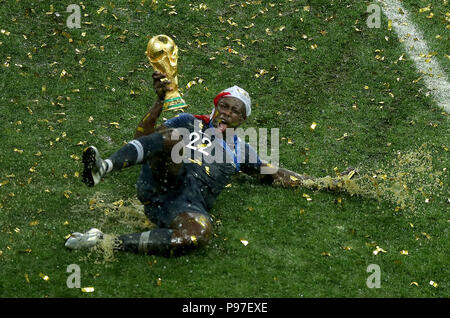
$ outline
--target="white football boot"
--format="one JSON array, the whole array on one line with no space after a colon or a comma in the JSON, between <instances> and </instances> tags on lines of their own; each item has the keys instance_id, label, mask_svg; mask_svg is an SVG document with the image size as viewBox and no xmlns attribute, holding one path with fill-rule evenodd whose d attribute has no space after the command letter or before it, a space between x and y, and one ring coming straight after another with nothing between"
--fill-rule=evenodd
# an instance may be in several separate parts
<instances>
[{"instance_id":1,"label":"white football boot","mask_svg":"<svg viewBox=\"0 0 450 318\"><path fill-rule=\"evenodd\" d=\"M72 233L70 237L66 240L65 245L68 249L78 250L83 249L89 249L95 247L103 238L103 233L99 230L95 228L91 228L85 233L76 232Z\"/></svg>"}]
</instances>

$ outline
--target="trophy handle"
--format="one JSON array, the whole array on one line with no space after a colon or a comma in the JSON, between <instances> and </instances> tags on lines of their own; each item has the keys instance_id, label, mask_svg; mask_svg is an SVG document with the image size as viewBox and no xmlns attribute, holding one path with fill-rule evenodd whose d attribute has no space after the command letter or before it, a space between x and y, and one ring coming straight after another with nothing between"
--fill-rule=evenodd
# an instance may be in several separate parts
<instances>
[{"instance_id":1,"label":"trophy handle","mask_svg":"<svg viewBox=\"0 0 450 318\"><path fill-rule=\"evenodd\" d=\"M172 67L177 68L178 51L178 46L175 45L171 58L169 58L170 64ZM177 71L176 73L178 73Z\"/></svg>"}]
</instances>

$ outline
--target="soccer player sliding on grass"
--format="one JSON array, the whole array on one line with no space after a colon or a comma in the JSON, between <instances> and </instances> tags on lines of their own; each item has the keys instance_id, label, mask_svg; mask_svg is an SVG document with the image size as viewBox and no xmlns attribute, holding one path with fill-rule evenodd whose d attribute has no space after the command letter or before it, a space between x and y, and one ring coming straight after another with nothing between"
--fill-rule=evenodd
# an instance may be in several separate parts
<instances>
[{"instance_id":1,"label":"soccer player sliding on grass","mask_svg":"<svg viewBox=\"0 0 450 318\"><path fill-rule=\"evenodd\" d=\"M251 112L251 101L247 92L235 85L218 94L213 101L215 106L210 116L195 116L185 113L168 120L158 127L154 127L161 112L170 81L163 81L165 75L156 71L153 75L154 86L158 99L137 127L134 139L106 159L102 159L97 149L92 146L86 148L83 154L83 182L90 186L98 184L103 177L112 172L138 164L142 165L140 176L136 184L138 198L144 206L145 215L158 227L146 232L120 235L114 238L114 247L119 250L148 254L170 255L192 249L206 244L212 235L213 229L212 220L209 214L218 195L229 182L230 177L240 171L252 175L260 176L262 182L289 187L301 186L303 182L315 179L281 168L274 168L272 174L261 174L261 169L272 165L261 161L254 150L235 135L227 135L246 121ZM75 232L67 239L65 246L70 249L92 248L103 240L104 235L100 230L93 228L84 233ZM176 145L183 145L181 138L174 138L183 129L189 132L191 137L197 136L202 142L201 147L185 147L189 154L188 160L173 160L173 150ZM328 185L328 189L338 189L340 180L336 179ZM199 156L214 158L208 162L198 160ZM355 173L351 168L347 173Z\"/></svg>"}]
</instances>

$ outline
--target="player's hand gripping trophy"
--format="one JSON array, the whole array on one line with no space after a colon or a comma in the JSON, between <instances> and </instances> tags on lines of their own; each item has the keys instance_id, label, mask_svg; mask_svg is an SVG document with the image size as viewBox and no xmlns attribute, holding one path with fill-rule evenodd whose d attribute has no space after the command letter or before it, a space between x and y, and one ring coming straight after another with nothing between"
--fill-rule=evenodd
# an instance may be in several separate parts
<instances>
[{"instance_id":1,"label":"player's hand gripping trophy","mask_svg":"<svg viewBox=\"0 0 450 318\"><path fill-rule=\"evenodd\" d=\"M170 81L170 85L166 85L171 89L166 93L163 108L165 110L173 110L187 107L187 105L181 96L178 90L178 77L177 79L178 72L177 68L178 48L173 39L165 35L156 35L149 40L147 47L146 54L154 70L166 75L166 79Z\"/></svg>"}]
</instances>

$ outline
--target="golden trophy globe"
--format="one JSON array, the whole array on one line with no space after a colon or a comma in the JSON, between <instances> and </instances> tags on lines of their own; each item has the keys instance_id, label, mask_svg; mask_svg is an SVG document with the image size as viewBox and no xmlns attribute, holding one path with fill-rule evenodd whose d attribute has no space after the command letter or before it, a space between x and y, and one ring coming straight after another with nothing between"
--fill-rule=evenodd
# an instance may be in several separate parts
<instances>
[{"instance_id":1,"label":"golden trophy globe","mask_svg":"<svg viewBox=\"0 0 450 318\"><path fill-rule=\"evenodd\" d=\"M147 46L146 55L154 70L162 73L166 75L167 80L172 82L167 86L173 90L167 92L164 101L163 110L174 110L184 108L188 106L182 98L178 88L178 72L177 68L178 48L173 39L166 35L156 35L150 39Z\"/></svg>"}]
</instances>

